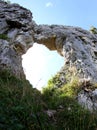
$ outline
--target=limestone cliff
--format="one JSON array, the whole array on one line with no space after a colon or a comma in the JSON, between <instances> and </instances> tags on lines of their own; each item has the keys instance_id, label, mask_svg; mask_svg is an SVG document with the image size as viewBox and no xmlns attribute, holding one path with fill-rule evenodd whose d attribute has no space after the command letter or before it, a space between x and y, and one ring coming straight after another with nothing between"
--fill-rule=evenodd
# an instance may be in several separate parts
<instances>
[{"instance_id":1,"label":"limestone cliff","mask_svg":"<svg viewBox=\"0 0 97 130\"><path fill-rule=\"evenodd\" d=\"M23 7L17 4L9 4L5 2L1 1L0 2L0 70L8 69L18 77L22 78L24 77L24 73L22 67L22 60L21 56L25 53L26 53L29 48L33 46L34 42L36 42L40 44L44 44L45 46L51 50L57 50L59 54L63 56L64 58L65 63L60 72L60 78L61 76L64 84L66 78L65 78L68 74L69 80L70 80L72 76L76 76L83 80L86 79L90 82L97 82L97 35L85 30L78 27L65 26L59 25L37 25L34 21L31 12Z\"/></svg>"},{"instance_id":2,"label":"limestone cliff","mask_svg":"<svg viewBox=\"0 0 97 130\"><path fill-rule=\"evenodd\" d=\"M32 13L28 10L22 7L17 4L7 4L6 2L0 1L0 69L7 69L7 68L11 70L15 75L22 78L24 75L22 67L22 61L21 56L33 45L34 41L33 40L34 30L35 24L33 20L32 22Z\"/></svg>"}]
</instances>

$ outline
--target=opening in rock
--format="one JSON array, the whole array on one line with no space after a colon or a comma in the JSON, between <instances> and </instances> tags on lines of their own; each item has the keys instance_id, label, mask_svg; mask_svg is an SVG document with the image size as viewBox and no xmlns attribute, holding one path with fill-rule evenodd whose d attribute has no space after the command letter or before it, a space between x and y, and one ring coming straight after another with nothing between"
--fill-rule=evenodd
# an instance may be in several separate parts
<instances>
[{"instance_id":1,"label":"opening in rock","mask_svg":"<svg viewBox=\"0 0 97 130\"><path fill-rule=\"evenodd\" d=\"M26 77L26 79L30 81L30 82L33 86L34 87L40 90L46 85L48 80L60 70L60 69L64 64L64 58L57 53L57 51L51 51L46 47L45 46L40 44L34 43L33 47L28 50L26 54L22 56L23 60L22 63Z\"/></svg>"}]
</instances>

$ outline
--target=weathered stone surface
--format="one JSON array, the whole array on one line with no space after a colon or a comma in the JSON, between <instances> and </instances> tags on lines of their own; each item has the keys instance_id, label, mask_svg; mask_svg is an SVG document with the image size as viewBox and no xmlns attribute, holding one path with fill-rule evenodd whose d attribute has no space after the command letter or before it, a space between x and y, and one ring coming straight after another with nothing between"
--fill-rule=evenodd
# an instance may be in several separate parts
<instances>
[{"instance_id":1,"label":"weathered stone surface","mask_svg":"<svg viewBox=\"0 0 97 130\"><path fill-rule=\"evenodd\" d=\"M97 89L93 90L95 91L87 91L89 92L81 91L78 95L78 100L79 104L80 104L84 107L90 110L91 111L97 111Z\"/></svg>"},{"instance_id":2,"label":"weathered stone surface","mask_svg":"<svg viewBox=\"0 0 97 130\"><path fill-rule=\"evenodd\" d=\"M65 71L65 67L66 67L66 72L68 69L68 73L67 71L66 74L69 73L74 76L75 75L79 75L81 79L82 78L90 78L91 80L96 82L97 80L97 43L97 36L92 34L89 32L80 28L76 27L74 27L54 25L49 26L45 25L40 25L37 31L37 34L35 34L35 41L39 42L37 43L42 43L46 45L49 49L53 50L57 49L58 52L63 56L64 56L65 62L65 66L64 68L63 66L63 71Z\"/></svg>"},{"instance_id":3,"label":"weathered stone surface","mask_svg":"<svg viewBox=\"0 0 97 130\"><path fill-rule=\"evenodd\" d=\"M33 22L32 19L32 13L28 10L23 7L22 7L17 4L7 4L6 2L0 1L0 68L3 69L7 68L11 70L15 75L22 78L23 76L24 78L24 73L22 67L22 60L21 56L32 46L33 46L34 41L33 40L33 35L35 24L34 20Z\"/></svg>"},{"instance_id":4,"label":"weathered stone surface","mask_svg":"<svg viewBox=\"0 0 97 130\"><path fill-rule=\"evenodd\" d=\"M1 0L0 3L0 68L1 70L5 69L9 69L17 76L21 78L24 77L24 73L22 67L22 60L21 56L36 42L40 44L44 44L48 48L51 50L57 50L59 54L63 56L64 58L65 63L59 73L61 74L60 79L60 81L61 79L63 84L67 81L66 77L68 77L68 81L69 81L75 76L79 77L83 82L87 79L92 83L93 82L97 82L97 34L93 34L90 32L85 30L78 27L65 26L59 25L37 25L33 20L32 13L28 10L21 6L17 4L8 4L4 2ZM87 103L87 97L85 94L81 94L80 99L83 97L85 98L80 101L78 102ZM94 103L90 101L92 99L89 99L90 105L91 103L90 110ZM96 94L95 93L96 90L92 92L95 96Z\"/></svg>"}]
</instances>

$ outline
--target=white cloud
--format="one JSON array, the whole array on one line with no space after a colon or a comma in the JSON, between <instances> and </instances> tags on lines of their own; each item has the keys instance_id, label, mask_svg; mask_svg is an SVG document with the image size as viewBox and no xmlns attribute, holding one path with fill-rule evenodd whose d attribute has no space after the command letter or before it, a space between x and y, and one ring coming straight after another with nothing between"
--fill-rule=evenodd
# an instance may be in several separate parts
<instances>
[{"instance_id":1,"label":"white cloud","mask_svg":"<svg viewBox=\"0 0 97 130\"><path fill-rule=\"evenodd\" d=\"M46 7L53 7L53 3L52 2L48 2L47 4L46 2Z\"/></svg>"}]
</instances>

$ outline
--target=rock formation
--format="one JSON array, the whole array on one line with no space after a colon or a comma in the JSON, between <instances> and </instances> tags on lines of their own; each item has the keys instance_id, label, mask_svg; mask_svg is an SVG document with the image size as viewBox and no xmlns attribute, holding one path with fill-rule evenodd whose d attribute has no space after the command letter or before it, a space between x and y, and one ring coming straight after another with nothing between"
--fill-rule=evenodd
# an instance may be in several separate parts
<instances>
[{"instance_id":1,"label":"rock formation","mask_svg":"<svg viewBox=\"0 0 97 130\"><path fill-rule=\"evenodd\" d=\"M35 24L33 20L32 22L32 13L28 10L22 7L17 4L7 4L6 2L0 1L0 69L7 69L7 68L11 70L15 75L22 78L24 75L22 67L22 60L21 56L33 45L34 41L33 40L34 30Z\"/></svg>"},{"instance_id":2,"label":"rock formation","mask_svg":"<svg viewBox=\"0 0 97 130\"><path fill-rule=\"evenodd\" d=\"M32 18L32 13L28 10L21 6L17 4L9 4L5 2L1 1L0 2L0 68L1 70L6 69L8 69L17 76L21 78L25 77L24 76L24 73L22 67L22 60L21 56L31 47L33 46L34 42L36 42L40 44L44 44L45 46L51 50L57 50L59 54L63 56L64 58L65 63L60 72L61 76L63 76L64 82L66 80L64 77L69 74L70 79L68 80L70 80L72 76L76 76L80 78L80 80L92 82L97 82L97 34L93 34L90 32L85 30L78 27L65 26L59 25L37 25Z\"/></svg>"}]
</instances>

